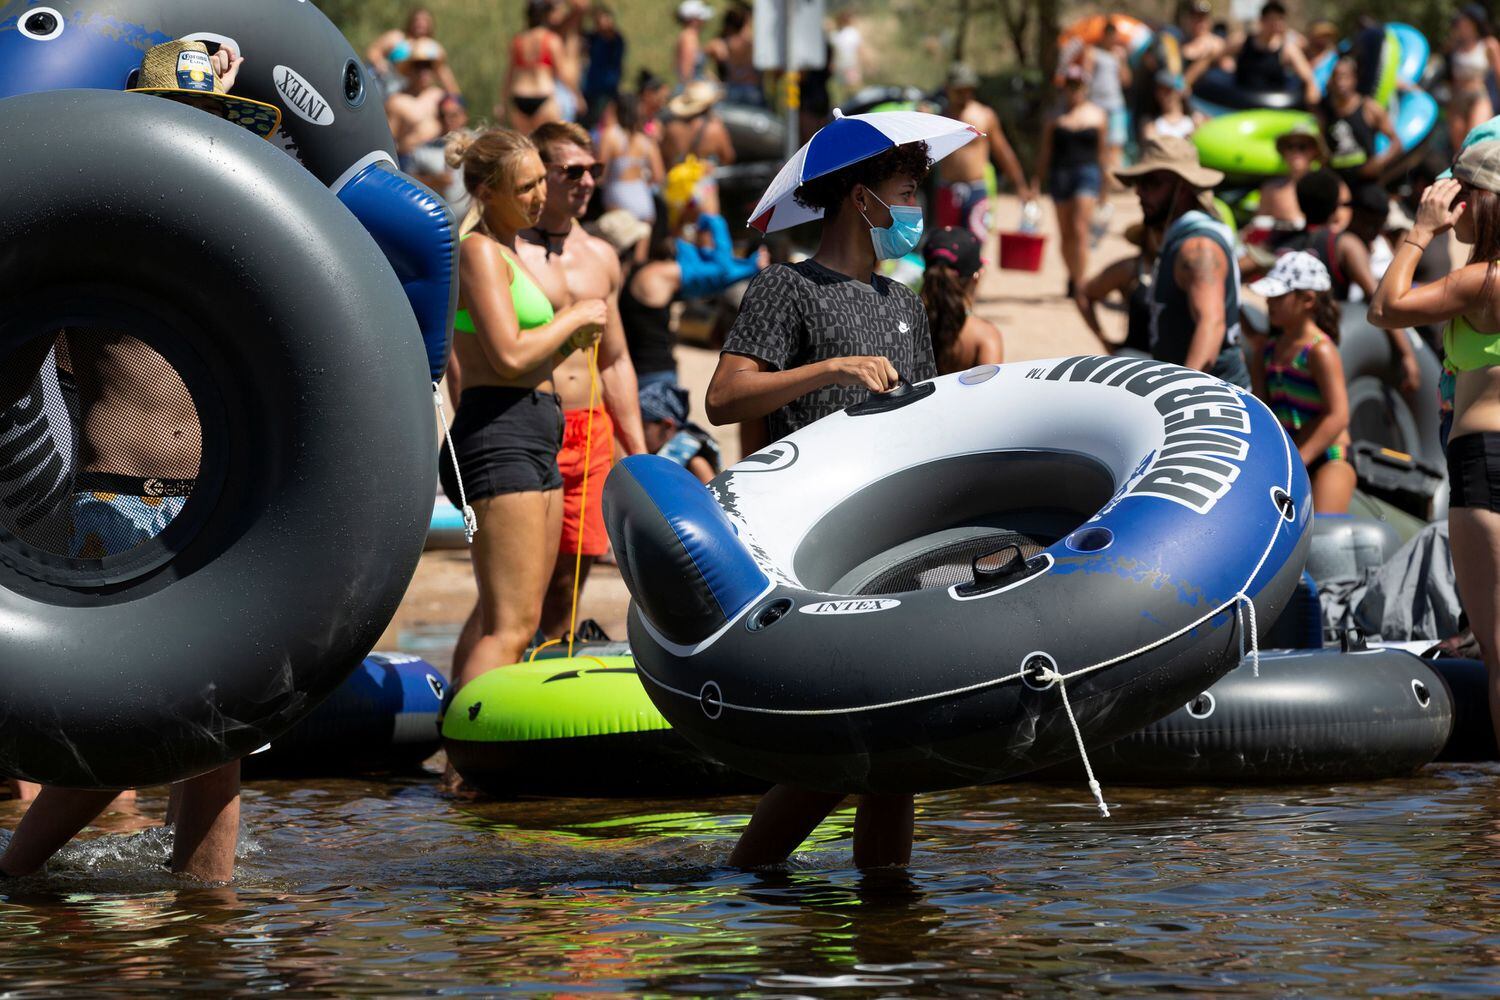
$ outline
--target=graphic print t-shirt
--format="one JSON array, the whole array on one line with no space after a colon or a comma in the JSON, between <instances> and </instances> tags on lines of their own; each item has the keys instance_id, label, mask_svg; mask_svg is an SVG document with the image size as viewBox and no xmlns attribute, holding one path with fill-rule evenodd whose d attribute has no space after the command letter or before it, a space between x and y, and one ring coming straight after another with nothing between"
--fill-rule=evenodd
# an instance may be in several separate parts
<instances>
[{"instance_id":1,"label":"graphic print t-shirt","mask_svg":"<svg viewBox=\"0 0 1500 1000\"><path fill-rule=\"evenodd\" d=\"M886 356L901 376L914 383L936 377L935 359L926 315L919 298L905 286L877 274L866 284L808 260L794 264L772 266L761 272L749 285L723 350L765 362L777 370L788 370L839 356ZM770 438L775 441L820 418L865 401L871 394L863 386L829 385L802 396L768 416Z\"/></svg>"}]
</instances>

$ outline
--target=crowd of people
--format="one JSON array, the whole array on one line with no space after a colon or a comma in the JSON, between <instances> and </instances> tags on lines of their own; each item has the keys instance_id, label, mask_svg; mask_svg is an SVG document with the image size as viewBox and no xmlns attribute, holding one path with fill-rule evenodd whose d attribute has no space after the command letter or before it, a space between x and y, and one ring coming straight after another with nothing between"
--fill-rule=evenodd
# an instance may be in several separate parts
<instances>
[{"instance_id":1,"label":"crowd of people","mask_svg":"<svg viewBox=\"0 0 1500 1000\"><path fill-rule=\"evenodd\" d=\"M570 0L527 0L524 28L512 38L494 126L474 129L430 10L415 8L403 28L377 37L365 55L382 86L401 165L447 199L462 222L460 307L447 388L458 404L442 486L456 505L470 504L480 524L473 553L479 593L454 655L454 688L487 669L516 661L535 639L563 636L592 563L607 554L599 494L612 459L649 450L674 457L705 481L718 471L719 453L712 436L689 420L689 399L676 378L674 310L678 303L713 298L764 267L764 251L737 257L719 202L716 172L738 159L733 137L716 110L723 101L764 108L767 82L754 64L751 8L739 3L724 10L716 36L704 38L715 13L703 0L679 2L673 66L661 76L642 68L625 90L627 40L609 7ZM828 28L849 60L843 79L857 81L858 30L846 13Z\"/></svg>"},{"instance_id":2,"label":"crowd of people","mask_svg":"<svg viewBox=\"0 0 1500 1000\"><path fill-rule=\"evenodd\" d=\"M1319 512L1347 512L1355 484L1344 373L1338 353L1343 301L1365 301L1371 323L1389 331L1406 393L1421 388L1410 329L1440 330L1449 373L1453 551L1462 597L1492 672L1500 655L1500 464L1500 357L1495 330L1500 329L1500 125L1484 117L1462 131L1452 178L1435 178L1402 199L1385 185L1401 150L1385 111L1360 93L1358 58L1339 56L1323 94L1309 67L1329 51L1327 30L1293 31L1279 0L1268 0L1253 31L1228 39L1214 30L1207 0L1187 0L1179 12L1181 67L1144 65L1157 106L1133 135L1125 97L1138 66L1112 26L1060 68L1060 103L1042 130L1035 173L1028 177L970 67L954 65L946 78L946 113L983 134L937 167L933 230L926 233L921 204L932 164L925 143L907 143L803 183L796 201L821 213L817 249L806 259L772 265L764 251L737 257L715 186L715 169L735 162L734 141L713 108L728 94L741 104L764 102L767 82L754 67L750 10L731 7L716 38L702 38L713 11L701 0L682 0L670 81L643 70L632 93L621 90L626 41L610 10L566 0L529 0L526 26L512 41L497 125L474 129L428 10L372 43L366 56L387 87L386 107L403 165L449 199L460 218L459 299L447 382L458 405L440 470L442 492L478 519L472 551L477 596L454 651L451 688L522 659L527 646L573 628L578 591L608 548L600 496L610 465L619 455L662 454L706 483L721 467L715 435L695 423L676 369L673 305L749 282L702 403L712 424L757 426L767 442L900 384L1005 360L1003 334L973 310L992 232L986 174L993 165L1027 201L1045 185L1056 206L1070 299L1102 341L1097 306L1118 294L1129 312L1126 342L1104 346L1203 370L1261 396L1290 435L1309 471ZM1215 66L1256 87L1303 86L1321 124L1291 129L1276 142L1290 173L1261 187L1256 221L1239 233L1226 223L1214 194L1225 176L1200 164L1186 90ZM842 798L780 785L764 798L732 859L748 867L782 860ZM184 841L189 871L224 872L224 840L238 816L237 769L184 787L182 822L202 828ZM109 801L105 794L51 791L0 859L0 877L33 869ZM855 825L857 864L901 863L910 855L911 796L866 796ZM1132 189L1142 217L1126 234L1137 252L1091 274L1087 254L1110 186ZM1452 60L1456 84L1496 47L1480 14L1466 9L1455 22ZM846 11L830 29L831 75L840 86L857 86L862 69L858 31ZM926 266L920 296L880 272L883 265L918 252ZM1447 230L1472 247L1469 264L1448 276ZM1263 329L1248 321L1244 288L1266 301ZM213 64L227 92L238 64L221 48ZM1477 90L1463 108L1493 109Z\"/></svg>"}]
</instances>

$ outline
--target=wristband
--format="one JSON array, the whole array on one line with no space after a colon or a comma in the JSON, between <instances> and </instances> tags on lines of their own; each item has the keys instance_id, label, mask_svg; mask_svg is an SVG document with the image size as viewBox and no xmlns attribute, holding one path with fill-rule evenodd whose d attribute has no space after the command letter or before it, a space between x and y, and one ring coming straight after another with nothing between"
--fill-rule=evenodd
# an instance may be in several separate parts
<instances>
[{"instance_id":1,"label":"wristband","mask_svg":"<svg viewBox=\"0 0 1500 1000\"><path fill-rule=\"evenodd\" d=\"M1410 244L1418 247L1424 253L1430 244L1421 244L1409 237L1403 240L1403 244Z\"/></svg>"}]
</instances>

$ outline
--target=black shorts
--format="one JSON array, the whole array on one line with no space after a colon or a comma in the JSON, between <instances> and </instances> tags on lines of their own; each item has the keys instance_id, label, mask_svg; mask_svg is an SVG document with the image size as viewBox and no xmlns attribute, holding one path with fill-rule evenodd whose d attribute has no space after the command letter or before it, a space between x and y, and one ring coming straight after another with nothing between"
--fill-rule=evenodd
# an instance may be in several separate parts
<instances>
[{"instance_id":1,"label":"black shorts","mask_svg":"<svg viewBox=\"0 0 1500 1000\"><path fill-rule=\"evenodd\" d=\"M1450 508L1483 509L1500 513L1500 432L1481 432L1461 435L1450 440L1447 449L1447 460L1450 489Z\"/></svg>"},{"instance_id":2,"label":"black shorts","mask_svg":"<svg viewBox=\"0 0 1500 1000\"><path fill-rule=\"evenodd\" d=\"M563 441L564 418L559 398L555 393L515 388L485 386L468 389L462 392L451 431L452 446L463 480L466 498L471 501L517 492L543 492L562 488L563 480L556 460ZM445 447L440 458L439 476L443 492L456 507L461 505L451 457Z\"/></svg>"}]
</instances>

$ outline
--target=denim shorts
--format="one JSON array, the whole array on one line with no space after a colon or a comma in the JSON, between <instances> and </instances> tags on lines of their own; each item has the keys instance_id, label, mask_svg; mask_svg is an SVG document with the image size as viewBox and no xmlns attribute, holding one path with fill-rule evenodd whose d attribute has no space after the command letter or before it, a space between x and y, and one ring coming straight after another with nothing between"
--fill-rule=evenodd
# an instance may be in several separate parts
<instances>
[{"instance_id":1,"label":"denim shorts","mask_svg":"<svg viewBox=\"0 0 1500 1000\"><path fill-rule=\"evenodd\" d=\"M1054 201L1066 201L1081 196L1099 197L1102 189L1102 169L1097 163L1089 163L1072 168L1053 171L1050 177L1050 192Z\"/></svg>"}]
</instances>

